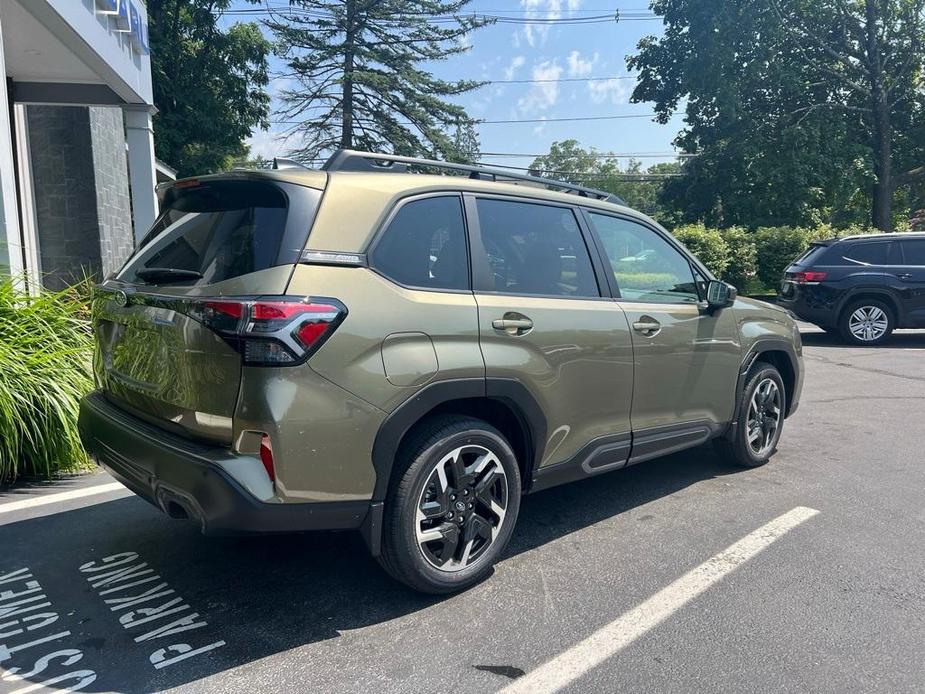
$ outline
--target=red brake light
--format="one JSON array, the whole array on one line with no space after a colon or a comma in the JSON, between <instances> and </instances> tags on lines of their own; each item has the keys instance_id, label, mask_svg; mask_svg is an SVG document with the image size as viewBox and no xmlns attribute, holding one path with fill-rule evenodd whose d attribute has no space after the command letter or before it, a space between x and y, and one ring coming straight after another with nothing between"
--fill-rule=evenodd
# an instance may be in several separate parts
<instances>
[{"instance_id":1,"label":"red brake light","mask_svg":"<svg viewBox=\"0 0 925 694\"><path fill-rule=\"evenodd\" d=\"M271 481L275 482L275 472L271 440L267 434L264 434L261 439L260 452L260 458Z\"/></svg>"},{"instance_id":2,"label":"red brake light","mask_svg":"<svg viewBox=\"0 0 925 694\"><path fill-rule=\"evenodd\" d=\"M275 320L288 318L302 311L304 304L280 302L258 302L253 305L251 316L256 320Z\"/></svg>"},{"instance_id":3,"label":"red brake light","mask_svg":"<svg viewBox=\"0 0 925 694\"><path fill-rule=\"evenodd\" d=\"M328 323L318 322L306 322L298 329L297 334L301 342L307 347L311 347L318 339L322 337L329 327Z\"/></svg>"},{"instance_id":4,"label":"red brake light","mask_svg":"<svg viewBox=\"0 0 925 694\"><path fill-rule=\"evenodd\" d=\"M301 363L322 345L348 313L342 303L332 299L314 300L306 298L300 300L286 297L278 300L258 300L210 299L188 301L185 313L221 335L243 355L245 364L252 365L275 366Z\"/></svg>"},{"instance_id":5,"label":"red brake light","mask_svg":"<svg viewBox=\"0 0 925 694\"><path fill-rule=\"evenodd\" d=\"M794 273L793 280L798 283L820 282L825 280L827 276L827 272L811 271L803 271Z\"/></svg>"},{"instance_id":6,"label":"red brake light","mask_svg":"<svg viewBox=\"0 0 925 694\"><path fill-rule=\"evenodd\" d=\"M244 306L241 302L221 301L206 301L204 305L206 308L233 318L241 318Z\"/></svg>"}]
</instances>

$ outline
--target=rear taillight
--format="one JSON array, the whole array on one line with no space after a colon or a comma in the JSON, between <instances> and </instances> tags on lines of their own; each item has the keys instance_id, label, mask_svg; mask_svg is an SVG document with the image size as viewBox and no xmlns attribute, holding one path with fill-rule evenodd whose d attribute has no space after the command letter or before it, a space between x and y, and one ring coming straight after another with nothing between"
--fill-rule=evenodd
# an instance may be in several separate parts
<instances>
[{"instance_id":1,"label":"rear taillight","mask_svg":"<svg viewBox=\"0 0 925 694\"><path fill-rule=\"evenodd\" d=\"M303 362L315 352L334 331L347 314L346 306L334 299L261 297L256 299L194 299L186 302L184 313L218 333L240 352L248 365L269 366L291 365Z\"/></svg>"},{"instance_id":2,"label":"rear taillight","mask_svg":"<svg viewBox=\"0 0 925 694\"><path fill-rule=\"evenodd\" d=\"M802 271L800 272L793 273L792 279L795 283L806 284L804 283L820 282L825 280L827 276L827 272L809 271Z\"/></svg>"},{"instance_id":3,"label":"rear taillight","mask_svg":"<svg viewBox=\"0 0 925 694\"><path fill-rule=\"evenodd\" d=\"M275 471L272 448L270 437L266 434L264 434L261 439L260 452L260 458L271 481L275 482Z\"/></svg>"}]
</instances>

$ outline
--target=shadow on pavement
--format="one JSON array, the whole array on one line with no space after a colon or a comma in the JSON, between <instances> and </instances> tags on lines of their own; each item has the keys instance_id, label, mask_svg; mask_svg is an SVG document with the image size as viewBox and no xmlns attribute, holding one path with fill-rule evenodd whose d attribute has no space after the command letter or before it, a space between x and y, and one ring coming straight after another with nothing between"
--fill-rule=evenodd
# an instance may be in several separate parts
<instances>
[{"instance_id":1,"label":"shadow on pavement","mask_svg":"<svg viewBox=\"0 0 925 694\"><path fill-rule=\"evenodd\" d=\"M804 346L848 349L857 350L875 350L892 348L896 349L911 348L925 348L925 331L910 331L902 330L892 334L889 340L881 346L869 347L862 347L846 343L840 336L820 331L802 332L801 336Z\"/></svg>"},{"instance_id":2,"label":"shadow on pavement","mask_svg":"<svg viewBox=\"0 0 925 694\"><path fill-rule=\"evenodd\" d=\"M0 660L4 640L8 647L56 631L71 630L67 637L28 648L0 664L0 672L16 666L26 673L40 657L65 648L81 649L85 657L69 669L92 668L98 677L82 691L152 691L177 686L310 643L338 637L341 632L383 623L432 606L448 598L419 595L391 581L369 556L358 533L330 533L244 538L205 538L189 523L170 520L137 498L128 498L1 526L3 552L0 575L27 566L61 619L51 628L26 636L0 638ZM663 496L670 495L697 482L739 471L721 464L708 446L526 497L507 556L517 555ZM164 638L135 642L146 627L123 628L118 619L127 611L113 612L102 600L120 594L100 595L105 588L91 586L79 566L122 552L134 552L161 579L123 592L130 595L163 581L176 593L146 605L157 605L176 596L209 625ZM155 650L180 641L195 648L221 640L227 644L157 671L149 658ZM57 665L25 679L36 684L48 680L50 672L68 672ZM150 624L151 628L170 622L171 617L163 617ZM16 688L0 679L0 692ZM1 587L20 589L21 583Z\"/></svg>"}]
</instances>

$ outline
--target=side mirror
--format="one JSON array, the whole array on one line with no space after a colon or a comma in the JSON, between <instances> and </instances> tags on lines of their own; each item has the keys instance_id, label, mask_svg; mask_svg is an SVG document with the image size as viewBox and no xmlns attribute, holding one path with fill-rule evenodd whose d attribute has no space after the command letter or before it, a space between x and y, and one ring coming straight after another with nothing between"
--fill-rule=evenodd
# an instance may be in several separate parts
<instances>
[{"instance_id":1,"label":"side mirror","mask_svg":"<svg viewBox=\"0 0 925 694\"><path fill-rule=\"evenodd\" d=\"M732 306L737 296L737 292L736 288L729 284L718 280L711 280L707 286L707 303L710 308L717 309Z\"/></svg>"}]
</instances>

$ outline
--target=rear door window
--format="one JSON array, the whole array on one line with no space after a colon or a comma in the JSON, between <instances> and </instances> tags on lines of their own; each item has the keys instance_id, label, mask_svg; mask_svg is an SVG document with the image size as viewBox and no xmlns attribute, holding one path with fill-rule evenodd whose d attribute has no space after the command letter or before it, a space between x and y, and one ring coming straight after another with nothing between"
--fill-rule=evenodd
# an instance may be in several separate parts
<instances>
[{"instance_id":1,"label":"rear door window","mask_svg":"<svg viewBox=\"0 0 925 694\"><path fill-rule=\"evenodd\" d=\"M482 244L486 252L490 275L489 285L478 289L508 294L575 297L600 297L591 259L573 210L569 208L540 204L489 198L478 198L477 205Z\"/></svg>"},{"instance_id":2,"label":"rear door window","mask_svg":"<svg viewBox=\"0 0 925 694\"><path fill-rule=\"evenodd\" d=\"M320 191L302 186L254 181L209 181L168 191L160 216L143 240L138 250L119 274L119 279L127 282L146 283L152 269L164 269L184 272L183 278L169 283L190 286L211 284L272 267L298 262L320 199Z\"/></svg>"},{"instance_id":3,"label":"rear door window","mask_svg":"<svg viewBox=\"0 0 925 694\"><path fill-rule=\"evenodd\" d=\"M904 258L904 265L925 266L925 239L920 240L906 240L902 241L902 247Z\"/></svg>"},{"instance_id":4,"label":"rear door window","mask_svg":"<svg viewBox=\"0 0 925 694\"><path fill-rule=\"evenodd\" d=\"M864 265L885 265L889 264L890 250L890 243L886 241L875 241L851 244L843 253L841 256L851 264Z\"/></svg>"},{"instance_id":5,"label":"rear door window","mask_svg":"<svg viewBox=\"0 0 925 694\"><path fill-rule=\"evenodd\" d=\"M460 195L445 195L413 200L402 205L373 249L371 261L374 269L401 285L436 290L465 290L469 288L469 278L466 235Z\"/></svg>"}]
</instances>

